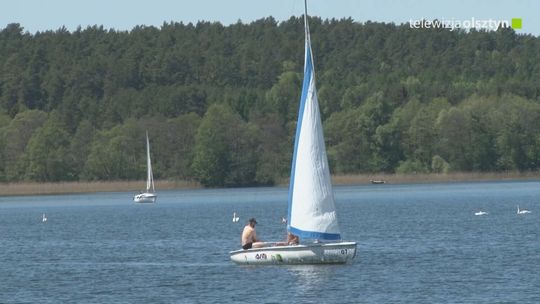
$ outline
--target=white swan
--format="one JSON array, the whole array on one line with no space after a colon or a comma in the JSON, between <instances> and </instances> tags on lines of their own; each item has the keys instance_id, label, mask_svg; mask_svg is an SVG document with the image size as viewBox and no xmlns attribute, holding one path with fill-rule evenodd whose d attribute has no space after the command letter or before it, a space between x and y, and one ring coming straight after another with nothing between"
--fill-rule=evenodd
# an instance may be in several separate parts
<instances>
[{"instance_id":1,"label":"white swan","mask_svg":"<svg viewBox=\"0 0 540 304\"><path fill-rule=\"evenodd\" d=\"M477 211L479 212L475 212L474 215L478 216L487 215L488 213L489 212L481 211Z\"/></svg>"},{"instance_id":2,"label":"white swan","mask_svg":"<svg viewBox=\"0 0 540 304\"><path fill-rule=\"evenodd\" d=\"M45 213L43 213L42 218L42 222L46 222L47 221L47 217L46 217Z\"/></svg>"},{"instance_id":3,"label":"white swan","mask_svg":"<svg viewBox=\"0 0 540 304\"><path fill-rule=\"evenodd\" d=\"M239 217L237 216L236 212L233 212L233 217L232 222L233 222L235 223L239 221Z\"/></svg>"},{"instance_id":4,"label":"white swan","mask_svg":"<svg viewBox=\"0 0 540 304\"><path fill-rule=\"evenodd\" d=\"M517 209L517 214L526 214L531 213L531 211L524 209L520 209L518 204Z\"/></svg>"}]
</instances>

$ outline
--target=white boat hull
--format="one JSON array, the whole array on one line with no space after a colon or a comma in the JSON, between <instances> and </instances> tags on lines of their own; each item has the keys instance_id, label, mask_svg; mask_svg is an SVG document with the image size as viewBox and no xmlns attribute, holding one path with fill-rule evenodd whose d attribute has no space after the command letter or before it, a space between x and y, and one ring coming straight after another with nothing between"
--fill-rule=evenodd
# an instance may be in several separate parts
<instances>
[{"instance_id":1,"label":"white boat hull","mask_svg":"<svg viewBox=\"0 0 540 304\"><path fill-rule=\"evenodd\" d=\"M250 265L273 265L306 264L343 264L355 259L357 246L356 242L341 242L339 243L317 243L306 245L280 246L273 246L243 250L230 251L230 259L237 264Z\"/></svg>"},{"instance_id":2,"label":"white boat hull","mask_svg":"<svg viewBox=\"0 0 540 304\"><path fill-rule=\"evenodd\" d=\"M157 195L154 193L142 193L134 196L134 202L137 203L155 203L155 202L157 199Z\"/></svg>"}]
</instances>

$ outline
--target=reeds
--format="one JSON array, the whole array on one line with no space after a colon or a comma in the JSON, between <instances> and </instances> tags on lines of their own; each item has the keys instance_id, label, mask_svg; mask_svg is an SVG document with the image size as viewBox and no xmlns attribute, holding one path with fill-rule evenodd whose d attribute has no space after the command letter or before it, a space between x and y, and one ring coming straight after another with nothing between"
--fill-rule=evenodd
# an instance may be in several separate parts
<instances>
[{"instance_id":1,"label":"reeds","mask_svg":"<svg viewBox=\"0 0 540 304\"><path fill-rule=\"evenodd\" d=\"M438 174L363 174L337 175L332 176L333 185L346 185L369 184L373 181L384 181L389 184L420 183L443 182L456 182L510 180L540 179L540 172L492 172L488 173L470 172L454 172L456 173ZM0 183L0 195L34 195L57 194L82 193L107 192L124 192L129 191L138 192L144 188L145 181L92 181L90 182L70 182L48 183L33 183L29 182L13 183ZM181 189L200 188L201 184L191 181L177 181L161 180L155 182L156 189L160 190ZM288 179L279 180L277 185L284 186L288 186Z\"/></svg>"},{"instance_id":2,"label":"reeds","mask_svg":"<svg viewBox=\"0 0 540 304\"><path fill-rule=\"evenodd\" d=\"M449 182L487 181L504 180L536 179L540 179L540 172L454 172L452 173L440 174L436 173L408 174L389 174L385 173L369 174L359 174L337 175L332 175L332 181L334 185L345 185L368 184L372 183L372 181L384 181L389 184L424 183ZM283 186L288 184L288 179L284 179L278 183Z\"/></svg>"},{"instance_id":3,"label":"reeds","mask_svg":"<svg viewBox=\"0 0 540 304\"><path fill-rule=\"evenodd\" d=\"M143 189L145 185L146 181L91 181L87 182L70 182L48 183L33 183L29 182L13 183L0 183L0 195L32 195L55 194L82 193L105 192L115 192L132 191L137 192ZM199 184L195 182L185 181L177 181L161 180L155 182L156 189L163 190L189 188L200 188Z\"/></svg>"}]
</instances>

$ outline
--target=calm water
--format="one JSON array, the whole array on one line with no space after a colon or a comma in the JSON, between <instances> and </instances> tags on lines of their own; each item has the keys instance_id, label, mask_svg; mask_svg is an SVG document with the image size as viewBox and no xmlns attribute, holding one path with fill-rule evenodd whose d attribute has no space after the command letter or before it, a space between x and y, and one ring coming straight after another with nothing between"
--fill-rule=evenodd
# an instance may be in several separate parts
<instances>
[{"instance_id":1,"label":"calm water","mask_svg":"<svg viewBox=\"0 0 540 304\"><path fill-rule=\"evenodd\" d=\"M157 205L136 205L131 202L132 193L111 193L52 196L0 197L0 303L362 303L540 303L540 182L521 182L418 185L376 185L352 187L335 187L338 214L343 238L359 242L359 254L353 264L342 266L278 266L250 267L236 266L229 260L228 251L239 248L239 237L244 221L251 216L257 217L259 236L266 240L285 239L285 226L279 221L286 213L286 188L168 191L160 191ZM532 214L517 216L516 204L532 211ZM240 214L240 223L231 223L233 210ZM478 209L489 212L488 216L473 216ZM48 221L42 224L41 213L47 213Z\"/></svg>"}]
</instances>

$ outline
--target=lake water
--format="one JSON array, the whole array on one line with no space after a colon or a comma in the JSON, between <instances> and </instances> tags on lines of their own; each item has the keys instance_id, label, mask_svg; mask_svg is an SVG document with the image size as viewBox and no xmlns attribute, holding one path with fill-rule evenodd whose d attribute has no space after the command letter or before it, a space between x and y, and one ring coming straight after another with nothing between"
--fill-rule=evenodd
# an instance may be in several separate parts
<instances>
[{"instance_id":1,"label":"lake water","mask_svg":"<svg viewBox=\"0 0 540 304\"><path fill-rule=\"evenodd\" d=\"M337 266L238 266L230 262L228 252L237 249L243 224L249 217L257 217L257 232L262 239L272 241L285 238L285 226L280 219L287 214L287 188L267 188L160 191L156 205L135 205L131 193L108 193L73 195L10 197L0 197L0 303L343 303L540 303L540 181L514 182L352 186L334 188L343 239L358 241L358 254L353 264ZM533 212L526 215L516 215L517 204ZM240 214L240 223L232 223L233 210ZM479 209L490 213L485 216L474 216ZM42 213L47 213L48 222L42 223Z\"/></svg>"}]
</instances>

